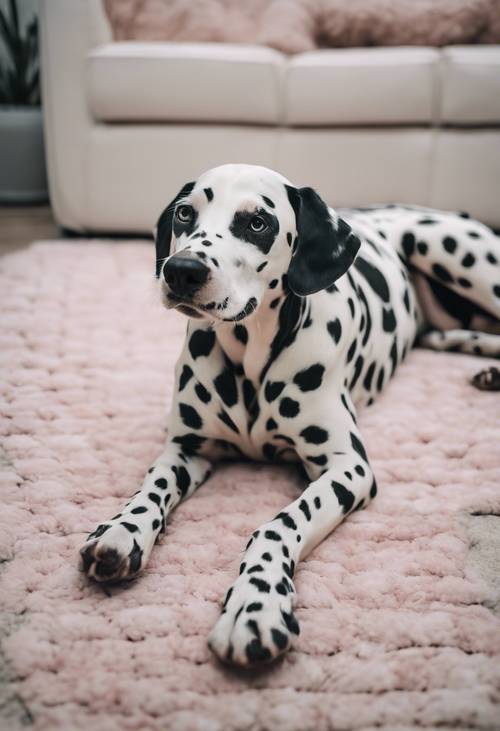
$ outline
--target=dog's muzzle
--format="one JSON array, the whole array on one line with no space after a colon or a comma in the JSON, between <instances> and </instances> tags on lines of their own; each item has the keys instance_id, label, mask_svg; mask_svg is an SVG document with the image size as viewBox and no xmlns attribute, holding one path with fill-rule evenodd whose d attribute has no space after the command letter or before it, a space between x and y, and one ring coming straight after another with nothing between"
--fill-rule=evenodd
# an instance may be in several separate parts
<instances>
[{"instance_id":1,"label":"dog's muzzle","mask_svg":"<svg viewBox=\"0 0 500 731\"><path fill-rule=\"evenodd\" d=\"M207 281L210 270L202 262L195 258L174 255L164 264L163 275L171 293L180 298L188 300L192 298L195 294L203 285Z\"/></svg>"}]
</instances>

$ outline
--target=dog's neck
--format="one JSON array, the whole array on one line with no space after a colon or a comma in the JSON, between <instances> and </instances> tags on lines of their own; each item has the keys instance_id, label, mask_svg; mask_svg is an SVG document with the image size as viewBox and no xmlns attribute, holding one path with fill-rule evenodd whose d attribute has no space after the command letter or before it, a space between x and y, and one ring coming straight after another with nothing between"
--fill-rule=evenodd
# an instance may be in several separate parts
<instances>
[{"instance_id":1,"label":"dog's neck","mask_svg":"<svg viewBox=\"0 0 500 731\"><path fill-rule=\"evenodd\" d=\"M220 323L214 329L221 347L229 359L236 367L240 366L243 370L244 376L252 381L257 386L262 383L269 367L286 345L289 339L294 339L294 332L298 329L307 309L307 299L298 297L288 290L284 291L281 287L267 292L265 297L256 312L241 323L246 333L246 342L242 343L235 335L235 326L239 323Z\"/></svg>"}]
</instances>

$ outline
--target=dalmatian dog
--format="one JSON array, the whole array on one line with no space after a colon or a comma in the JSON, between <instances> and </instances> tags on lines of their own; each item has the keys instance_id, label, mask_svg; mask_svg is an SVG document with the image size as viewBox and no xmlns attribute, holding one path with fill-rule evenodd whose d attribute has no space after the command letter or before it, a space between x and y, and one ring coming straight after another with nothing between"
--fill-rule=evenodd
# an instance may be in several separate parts
<instances>
[{"instance_id":1,"label":"dalmatian dog","mask_svg":"<svg viewBox=\"0 0 500 731\"><path fill-rule=\"evenodd\" d=\"M417 337L433 348L496 356L500 355L500 239L485 226L463 215L401 205L337 211L329 208L312 188L294 186L281 175L260 166L223 164L185 185L159 218L156 235L156 275L163 304L189 317L184 346L175 371L176 384L165 449L149 468L141 488L117 515L97 527L81 550L84 572L99 583L132 578L145 567L155 542L172 511L208 478L216 461L231 458L298 462L309 481L302 495L249 536L236 580L226 593L220 617L209 637L209 646L219 659L241 666L255 666L272 660L287 650L300 630L294 611L294 571L298 563L352 512L366 507L377 493L377 485L356 419L356 409L372 402L387 384ZM475 379L479 388L499 388L499 371L489 368Z\"/></svg>"}]
</instances>

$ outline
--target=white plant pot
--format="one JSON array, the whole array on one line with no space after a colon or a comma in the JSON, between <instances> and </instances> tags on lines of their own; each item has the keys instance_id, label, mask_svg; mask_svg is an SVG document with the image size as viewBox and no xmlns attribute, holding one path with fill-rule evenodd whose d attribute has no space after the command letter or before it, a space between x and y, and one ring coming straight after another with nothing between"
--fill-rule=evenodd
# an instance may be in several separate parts
<instances>
[{"instance_id":1,"label":"white plant pot","mask_svg":"<svg viewBox=\"0 0 500 731\"><path fill-rule=\"evenodd\" d=\"M36 203L46 201L48 196L43 137L43 125L41 108L36 107L0 107L0 203Z\"/></svg>"}]
</instances>

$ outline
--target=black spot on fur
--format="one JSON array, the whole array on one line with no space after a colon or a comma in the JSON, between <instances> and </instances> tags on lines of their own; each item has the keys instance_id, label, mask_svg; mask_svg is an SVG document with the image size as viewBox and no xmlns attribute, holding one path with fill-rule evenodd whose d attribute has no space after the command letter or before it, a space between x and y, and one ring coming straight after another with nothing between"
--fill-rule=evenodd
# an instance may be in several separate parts
<instances>
[{"instance_id":1,"label":"black spot on fur","mask_svg":"<svg viewBox=\"0 0 500 731\"><path fill-rule=\"evenodd\" d=\"M374 479L372 483L372 485L370 489L370 497L373 498L376 496L377 492L377 487L375 479Z\"/></svg>"},{"instance_id":2,"label":"black spot on fur","mask_svg":"<svg viewBox=\"0 0 500 731\"><path fill-rule=\"evenodd\" d=\"M172 441L181 445L183 450L186 454L191 455L195 454L206 440L206 438L193 433L189 433L173 437Z\"/></svg>"},{"instance_id":3,"label":"black spot on fur","mask_svg":"<svg viewBox=\"0 0 500 731\"><path fill-rule=\"evenodd\" d=\"M346 361L346 364L350 362L354 356L356 349L357 345L357 341L358 340L354 339L350 346L348 350Z\"/></svg>"},{"instance_id":4,"label":"black spot on fur","mask_svg":"<svg viewBox=\"0 0 500 731\"><path fill-rule=\"evenodd\" d=\"M369 462L368 461L367 455L364 447L362 443L359 439L355 434L351 432L350 435L351 443L353 448L361 457L365 462Z\"/></svg>"},{"instance_id":5,"label":"black spot on fur","mask_svg":"<svg viewBox=\"0 0 500 731\"><path fill-rule=\"evenodd\" d=\"M238 399L238 395L236 379L233 372L229 368L225 368L214 380L213 382L217 392L226 406L231 407L237 403Z\"/></svg>"},{"instance_id":6,"label":"black spot on fur","mask_svg":"<svg viewBox=\"0 0 500 731\"><path fill-rule=\"evenodd\" d=\"M500 285L494 285L493 288L493 292L495 295L495 296L500 298Z\"/></svg>"},{"instance_id":7,"label":"black spot on fur","mask_svg":"<svg viewBox=\"0 0 500 731\"><path fill-rule=\"evenodd\" d=\"M422 255L426 255L428 251L428 247L427 243L421 241L417 243L417 251Z\"/></svg>"},{"instance_id":8,"label":"black spot on fur","mask_svg":"<svg viewBox=\"0 0 500 731\"><path fill-rule=\"evenodd\" d=\"M390 294L388 284L382 272L361 256L359 254L354 263L354 265L358 271L362 274L372 289L380 298L384 302L388 303L390 299Z\"/></svg>"},{"instance_id":9,"label":"black spot on fur","mask_svg":"<svg viewBox=\"0 0 500 731\"><path fill-rule=\"evenodd\" d=\"M457 243L455 239L451 237L448 236L443 239L442 243L445 250L446 251L451 254L455 251L457 247Z\"/></svg>"},{"instance_id":10,"label":"black spot on fur","mask_svg":"<svg viewBox=\"0 0 500 731\"><path fill-rule=\"evenodd\" d=\"M143 506L139 506L135 508L133 508L130 512L133 514L141 514L147 512L147 507Z\"/></svg>"},{"instance_id":11,"label":"black spot on fur","mask_svg":"<svg viewBox=\"0 0 500 731\"><path fill-rule=\"evenodd\" d=\"M159 488L162 489L166 489L167 487L167 480L164 478L160 478L156 480L154 484Z\"/></svg>"},{"instance_id":12,"label":"black spot on fur","mask_svg":"<svg viewBox=\"0 0 500 731\"><path fill-rule=\"evenodd\" d=\"M248 613L252 613L258 611L259 611L263 608L263 604L260 602L252 602L247 606L246 611Z\"/></svg>"},{"instance_id":13,"label":"black spot on fur","mask_svg":"<svg viewBox=\"0 0 500 731\"><path fill-rule=\"evenodd\" d=\"M209 187L205 188L204 187L204 192L209 202L213 200L214 195L212 189Z\"/></svg>"},{"instance_id":14,"label":"black spot on fur","mask_svg":"<svg viewBox=\"0 0 500 731\"><path fill-rule=\"evenodd\" d=\"M403 302L408 313L410 313L411 309L410 303L409 292L408 288L405 288L405 291L403 297Z\"/></svg>"},{"instance_id":15,"label":"black spot on fur","mask_svg":"<svg viewBox=\"0 0 500 731\"><path fill-rule=\"evenodd\" d=\"M317 495L314 499L314 504L317 510L321 508L321 501L319 497Z\"/></svg>"},{"instance_id":16,"label":"black spot on fur","mask_svg":"<svg viewBox=\"0 0 500 731\"><path fill-rule=\"evenodd\" d=\"M262 559L268 562L272 561L272 557L270 553L268 552L266 552L262 554Z\"/></svg>"},{"instance_id":17,"label":"black spot on fur","mask_svg":"<svg viewBox=\"0 0 500 731\"><path fill-rule=\"evenodd\" d=\"M312 425L307 427L300 432L300 436L308 443L317 444L321 444L328 440L328 432L324 429L317 426Z\"/></svg>"},{"instance_id":18,"label":"black spot on fur","mask_svg":"<svg viewBox=\"0 0 500 731\"><path fill-rule=\"evenodd\" d=\"M306 459L310 462L319 466L323 466L327 464L327 457L324 453L320 455L316 456L307 456Z\"/></svg>"},{"instance_id":19,"label":"black spot on fur","mask_svg":"<svg viewBox=\"0 0 500 731\"><path fill-rule=\"evenodd\" d=\"M156 519L155 518L152 522L152 529L155 530L160 526L160 520Z\"/></svg>"},{"instance_id":20,"label":"black spot on fur","mask_svg":"<svg viewBox=\"0 0 500 731\"><path fill-rule=\"evenodd\" d=\"M281 399L279 406L279 411L282 416L286 418L293 418L299 414L300 410L300 405L297 401L287 397Z\"/></svg>"},{"instance_id":21,"label":"black spot on fur","mask_svg":"<svg viewBox=\"0 0 500 731\"><path fill-rule=\"evenodd\" d=\"M391 308L387 309L383 307L383 330L386 332L394 332L397 324L393 309Z\"/></svg>"},{"instance_id":22,"label":"black spot on fur","mask_svg":"<svg viewBox=\"0 0 500 731\"><path fill-rule=\"evenodd\" d=\"M223 408L217 415L219 419L229 427L233 431L239 435L239 430L237 426L226 411Z\"/></svg>"},{"instance_id":23,"label":"black spot on fur","mask_svg":"<svg viewBox=\"0 0 500 731\"><path fill-rule=\"evenodd\" d=\"M281 512L276 516L275 520L281 520L286 527L293 530L297 530L297 526L295 522L291 516L287 513L283 512Z\"/></svg>"},{"instance_id":24,"label":"black spot on fur","mask_svg":"<svg viewBox=\"0 0 500 731\"><path fill-rule=\"evenodd\" d=\"M438 263L432 266L432 270L436 277L437 277L442 281L446 283L451 283L454 281L452 276L449 272L445 267Z\"/></svg>"},{"instance_id":25,"label":"black spot on fur","mask_svg":"<svg viewBox=\"0 0 500 731\"><path fill-rule=\"evenodd\" d=\"M265 593L269 593L271 588L269 583L261 579L254 577L252 577L249 582L249 583L253 585L257 588L259 592Z\"/></svg>"},{"instance_id":26,"label":"black spot on fur","mask_svg":"<svg viewBox=\"0 0 500 731\"><path fill-rule=\"evenodd\" d=\"M275 208L275 204L274 203L271 199L264 195L262 195L262 198L265 203L271 208Z\"/></svg>"},{"instance_id":27,"label":"black spot on fur","mask_svg":"<svg viewBox=\"0 0 500 731\"><path fill-rule=\"evenodd\" d=\"M268 261L265 261L259 265L256 270L257 272L261 272L265 267L268 263Z\"/></svg>"},{"instance_id":28,"label":"black spot on fur","mask_svg":"<svg viewBox=\"0 0 500 731\"><path fill-rule=\"evenodd\" d=\"M188 365L184 365L179 379L179 391L182 391L185 387L193 375L193 371Z\"/></svg>"},{"instance_id":29,"label":"black spot on fur","mask_svg":"<svg viewBox=\"0 0 500 731\"><path fill-rule=\"evenodd\" d=\"M263 572L264 571L263 567L259 564L257 564L249 568L247 573L250 574L254 573Z\"/></svg>"},{"instance_id":30,"label":"black spot on fur","mask_svg":"<svg viewBox=\"0 0 500 731\"><path fill-rule=\"evenodd\" d=\"M172 470L175 472L177 486L181 492L184 497L191 483L191 478L186 468L182 465Z\"/></svg>"},{"instance_id":31,"label":"black spot on fur","mask_svg":"<svg viewBox=\"0 0 500 731\"><path fill-rule=\"evenodd\" d=\"M342 331L340 320L338 318L335 320L329 321L327 325L327 329L330 335L333 339L336 344L338 343L341 337Z\"/></svg>"},{"instance_id":32,"label":"black spot on fur","mask_svg":"<svg viewBox=\"0 0 500 731\"><path fill-rule=\"evenodd\" d=\"M286 585L283 581L279 581L275 586L276 591L280 594L283 595L287 595L288 591Z\"/></svg>"},{"instance_id":33,"label":"black spot on fur","mask_svg":"<svg viewBox=\"0 0 500 731\"><path fill-rule=\"evenodd\" d=\"M460 276L457 280L458 284L462 287L468 289L472 287L472 283L468 279L461 277Z\"/></svg>"},{"instance_id":34,"label":"black spot on fur","mask_svg":"<svg viewBox=\"0 0 500 731\"><path fill-rule=\"evenodd\" d=\"M281 614L286 625L288 630L294 634L299 635L300 631L298 623L293 613L294 612L288 613L281 609Z\"/></svg>"},{"instance_id":35,"label":"black spot on fur","mask_svg":"<svg viewBox=\"0 0 500 731\"><path fill-rule=\"evenodd\" d=\"M409 259L414 252L415 246L415 238L414 234L410 232L403 233L402 241L402 245L405 256Z\"/></svg>"},{"instance_id":36,"label":"black spot on fur","mask_svg":"<svg viewBox=\"0 0 500 731\"><path fill-rule=\"evenodd\" d=\"M289 231L287 234L287 242L290 247L291 247L293 238L291 233Z\"/></svg>"},{"instance_id":37,"label":"black spot on fur","mask_svg":"<svg viewBox=\"0 0 500 731\"><path fill-rule=\"evenodd\" d=\"M266 400L270 403L276 399L281 393L285 387L285 383L281 381L274 382L268 381L265 387L264 393Z\"/></svg>"},{"instance_id":38,"label":"black spot on fur","mask_svg":"<svg viewBox=\"0 0 500 731\"><path fill-rule=\"evenodd\" d=\"M366 373L363 381L363 385L366 390L370 390L371 389L372 381L376 366L376 362L372 362L369 367Z\"/></svg>"},{"instance_id":39,"label":"black spot on fur","mask_svg":"<svg viewBox=\"0 0 500 731\"><path fill-rule=\"evenodd\" d=\"M379 372L377 379L377 388L379 392L382 390L384 382L385 372L383 367L382 367Z\"/></svg>"},{"instance_id":40,"label":"black spot on fur","mask_svg":"<svg viewBox=\"0 0 500 731\"><path fill-rule=\"evenodd\" d=\"M266 530L264 534L264 537L270 540L277 541L281 541L281 536L276 532L272 530Z\"/></svg>"},{"instance_id":41,"label":"black spot on fur","mask_svg":"<svg viewBox=\"0 0 500 731\"><path fill-rule=\"evenodd\" d=\"M270 431L277 428L278 426L277 422L272 418L269 418L266 423L266 430L269 431Z\"/></svg>"},{"instance_id":42,"label":"black spot on fur","mask_svg":"<svg viewBox=\"0 0 500 731\"><path fill-rule=\"evenodd\" d=\"M196 429L200 429L203 424L202 420L195 408L188 404L180 403L179 408L181 418L184 424L190 428Z\"/></svg>"},{"instance_id":43,"label":"black spot on fur","mask_svg":"<svg viewBox=\"0 0 500 731\"><path fill-rule=\"evenodd\" d=\"M247 344L248 340L248 332L245 326L241 325L242 324L238 324L234 326L234 334L238 341L245 345Z\"/></svg>"},{"instance_id":44,"label":"black spot on fur","mask_svg":"<svg viewBox=\"0 0 500 731\"><path fill-rule=\"evenodd\" d=\"M148 494L148 498L158 506L160 506L161 502L161 499L159 495L155 493L151 492L149 493Z\"/></svg>"},{"instance_id":45,"label":"black spot on fur","mask_svg":"<svg viewBox=\"0 0 500 731\"><path fill-rule=\"evenodd\" d=\"M211 395L207 389L200 383L195 384L195 392L199 399L204 403L209 403L211 400Z\"/></svg>"},{"instance_id":46,"label":"black spot on fur","mask_svg":"<svg viewBox=\"0 0 500 731\"><path fill-rule=\"evenodd\" d=\"M356 465L355 468L356 473L361 476L363 476L365 475L365 471L363 467L360 465Z\"/></svg>"},{"instance_id":47,"label":"black spot on fur","mask_svg":"<svg viewBox=\"0 0 500 731\"><path fill-rule=\"evenodd\" d=\"M486 258L488 262L494 265L498 263L498 261L496 257L490 252L489 251L486 255Z\"/></svg>"},{"instance_id":48,"label":"black spot on fur","mask_svg":"<svg viewBox=\"0 0 500 731\"><path fill-rule=\"evenodd\" d=\"M468 268L472 267L476 260L474 256L470 253L467 253L463 258L461 263L463 267Z\"/></svg>"},{"instance_id":49,"label":"black spot on fur","mask_svg":"<svg viewBox=\"0 0 500 731\"><path fill-rule=\"evenodd\" d=\"M303 498L299 504L299 509L303 512L305 517L307 521L311 521L311 515L309 507L306 501Z\"/></svg>"},{"instance_id":50,"label":"black spot on fur","mask_svg":"<svg viewBox=\"0 0 500 731\"><path fill-rule=\"evenodd\" d=\"M193 359L203 356L207 357L211 352L215 343L215 333L211 330L196 330L192 335L189 341L188 347Z\"/></svg>"},{"instance_id":51,"label":"black spot on fur","mask_svg":"<svg viewBox=\"0 0 500 731\"><path fill-rule=\"evenodd\" d=\"M336 481L332 481L331 484L335 494L341 506L344 513L348 512L352 509L354 502L354 494L345 487Z\"/></svg>"},{"instance_id":52,"label":"black spot on fur","mask_svg":"<svg viewBox=\"0 0 500 731\"><path fill-rule=\"evenodd\" d=\"M120 521L120 525L124 526L128 531L132 533L137 531L139 530L138 526L125 521Z\"/></svg>"}]
</instances>

